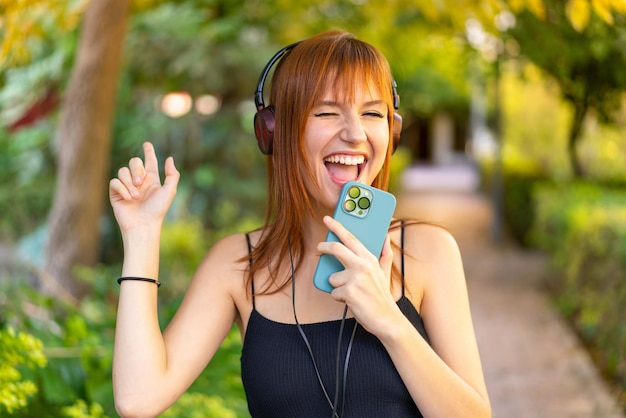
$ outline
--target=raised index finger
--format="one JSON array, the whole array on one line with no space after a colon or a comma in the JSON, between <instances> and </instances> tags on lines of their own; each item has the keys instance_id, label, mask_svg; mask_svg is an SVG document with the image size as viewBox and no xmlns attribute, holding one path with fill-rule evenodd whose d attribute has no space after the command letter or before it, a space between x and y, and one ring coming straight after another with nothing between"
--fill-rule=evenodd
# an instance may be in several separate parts
<instances>
[{"instance_id":1,"label":"raised index finger","mask_svg":"<svg viewBox=\"0 0 626 418\"><path fill-rule=\"evenodd\" d=\"M145 162L145 168L147 172L155 175L159 178L158 162L155 150L153 145L149 142L144 142L143 145L144 154Z\"/></svg>"}]
</instances>

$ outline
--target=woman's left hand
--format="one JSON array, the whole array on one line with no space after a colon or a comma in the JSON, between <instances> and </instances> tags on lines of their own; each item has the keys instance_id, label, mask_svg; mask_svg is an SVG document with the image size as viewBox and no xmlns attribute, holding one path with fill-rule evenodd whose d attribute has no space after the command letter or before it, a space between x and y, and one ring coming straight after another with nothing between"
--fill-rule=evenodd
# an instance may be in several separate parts
<instances>
[{"instance_id":1,"label":"woman's left hand","mask_svg":"<svg viewBox=\"0 0 626 418\"><path fill-rule=\"evenodd\" d=\"M342 242L321 242L317 248L320 253L334 255L345 269L330 276L329 282L334 288L331 294L334 299L346 303L359 323L372 334L376 335L390 325L395 317L400 312L390 290L393 253L389 235L387 235L382 249L380 259L376 258L355 236L330 216L324 216L324 223L337 237Z\"/></svg>"}]
</instances>

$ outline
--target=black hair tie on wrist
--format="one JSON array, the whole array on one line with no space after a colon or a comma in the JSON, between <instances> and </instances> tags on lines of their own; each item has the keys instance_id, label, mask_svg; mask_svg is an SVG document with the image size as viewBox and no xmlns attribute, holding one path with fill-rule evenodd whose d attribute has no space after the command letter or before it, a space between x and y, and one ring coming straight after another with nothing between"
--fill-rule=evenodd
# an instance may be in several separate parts
<instances>
[{"instance_id":1,"label":"black hair tie on wrist","mask_svg":"<svg viewBox=\"0 0 626 418\"><path fill-rule=\"evenodd\" d=\"M117 279L117 283L120 284L124 281L128 280L135 281L141 281L153 283L157 285L157 287L160 287L161 283L157 280L149 278L137 277L121 277Z\"/></svg>"}]
</instances>

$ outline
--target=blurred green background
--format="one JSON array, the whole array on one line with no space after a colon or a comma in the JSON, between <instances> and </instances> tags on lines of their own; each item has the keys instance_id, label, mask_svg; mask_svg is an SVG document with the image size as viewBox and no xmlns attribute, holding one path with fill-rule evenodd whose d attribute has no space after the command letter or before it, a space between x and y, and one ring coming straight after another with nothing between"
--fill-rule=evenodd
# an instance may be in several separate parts
<instances>
[{"instance_id":1,"label":"blurred green background","mask_svg":"<svg viewBox=\"0 0 626 418\"><path fill-rule=\"evenodd\" d=\"M621 0L441 0L256 1L252 0L145 0L108 2L104 0L0 0L0 416L57 417L115 417L110 377L115 314L122 249L119 234L106 197L108 180L131 156L140 155L142 141L152 140L161 158L173 154L183 175L178 195L163 231L160 301L161 324L165 325L177 307L192 273L210 245L225 234L253 229L263 224L265 196L264 158L258 151L252 128L254 90L260 71L271 56L284 45L333 27L345 29L378 47L388 57L397 82L404 125L401 150L394 157L392 188L398 188L402 171L412 165L442 165L466 160L480 169L482 192L502 201L503 231L520 246L547 251L553 258L550 288L557 306L587 344L601 370L620 392L626 406L626 326L623 320L626 303L626 111L626 4ZM247 409L239 375L240 336L234 330L209 367L164 417L247 417ZM440 156L434 126L442 115L452 125L451 154Z\"/></svg>"}]
</instances>

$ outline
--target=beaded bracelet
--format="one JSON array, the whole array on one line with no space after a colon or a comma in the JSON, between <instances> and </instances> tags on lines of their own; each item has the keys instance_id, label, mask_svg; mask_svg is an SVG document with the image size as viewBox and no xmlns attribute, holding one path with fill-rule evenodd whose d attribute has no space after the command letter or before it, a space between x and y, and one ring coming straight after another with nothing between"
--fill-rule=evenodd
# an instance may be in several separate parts
<instances>
[{"instance_id":1,"label":"beaded bracelet","mask_svg":"<svg viewBox=\"0 0 626 418\"><path fill-rule=\"evenodd\" d=\"M117 279L117 283L120 284L124 281L128 280L135 281L141 281L153 283L157 285L157 287L160 287L161 283L161 282L154 279L139 277L121 277Z\"/></svg>"}]
</instances>

